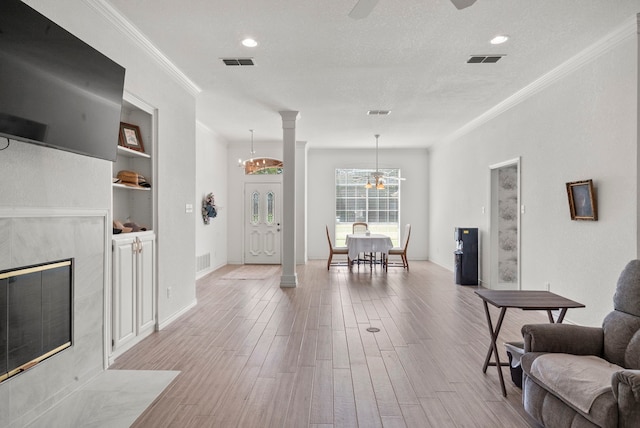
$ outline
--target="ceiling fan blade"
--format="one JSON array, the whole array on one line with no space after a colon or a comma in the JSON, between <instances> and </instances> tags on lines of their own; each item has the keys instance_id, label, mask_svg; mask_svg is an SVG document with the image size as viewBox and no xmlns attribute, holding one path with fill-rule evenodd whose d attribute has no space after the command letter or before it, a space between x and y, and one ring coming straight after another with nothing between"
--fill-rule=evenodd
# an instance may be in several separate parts
<instances>
[{"instance_id":1,"label":"ceiling fan blade","mask_svg":"<svg viewBox=\"0 0 640 428\"><path fill-rule=\"evenodd\" d=\"M358 0L358 1L353 8L349 14L352 19L362 19L368 16L372 11L379 1L380 0Z\"/></svg>"},{"instance_id":2,"label":"ceiling fan blade","mask_svg":"<svg viewBox=\"0 0 640 428\"><path fill-rule=\"evenodd\" d=\"M459 10L466 8L474 4L476 0L451 0L455 7Z\"/></svg>"}]
</instances>

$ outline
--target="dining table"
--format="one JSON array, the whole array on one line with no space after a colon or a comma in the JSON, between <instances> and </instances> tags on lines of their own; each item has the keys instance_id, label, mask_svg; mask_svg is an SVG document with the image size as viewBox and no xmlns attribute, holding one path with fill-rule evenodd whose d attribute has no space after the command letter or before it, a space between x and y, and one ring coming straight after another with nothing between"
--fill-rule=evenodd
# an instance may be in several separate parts
<instances>
[{"instance_id":1,"label":"dining table","mask_svg":"<svg viewBox=\"0 0 640 428\"><path fill-rule=\"evenodd\" d=\"M348 256L350 260L357 260L360 253L379 253L383 254L382 261L387 257L390 249L394 247L390 237L383 234L368 234L364 233L362 234L347 234L346 239L346 245L348 249Z\"/></svg>"}]
</instances>

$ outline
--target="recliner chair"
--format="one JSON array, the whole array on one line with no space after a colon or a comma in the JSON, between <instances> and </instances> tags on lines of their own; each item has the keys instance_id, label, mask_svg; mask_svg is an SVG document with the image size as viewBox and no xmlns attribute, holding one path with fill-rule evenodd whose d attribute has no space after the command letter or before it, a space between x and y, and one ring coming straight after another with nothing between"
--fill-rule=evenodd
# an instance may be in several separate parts
<instances>
[{"instance_id":1,"label":"recliner chair","mask_svg":"<svg viewBox=\"0 0 640 428\"><path fill-rule=\"evenodd\" d=\"M522 327L525 351L521 359L523 371L523 404L526 411L539 423L548 428L619 427L640 427L640 260L631 260L619 277L614 298L614 310L605 317L601 328L596 328L565 324L550 324L526 325Z\"/></svg>"}]
</instances>

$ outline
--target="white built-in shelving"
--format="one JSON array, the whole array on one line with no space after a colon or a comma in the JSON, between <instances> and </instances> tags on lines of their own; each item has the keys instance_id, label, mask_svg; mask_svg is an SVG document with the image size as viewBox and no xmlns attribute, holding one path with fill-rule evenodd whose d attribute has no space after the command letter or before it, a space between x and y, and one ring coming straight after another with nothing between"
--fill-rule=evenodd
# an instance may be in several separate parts
<instances>
[{"instance_id":1,"label":"white built-in shelving","mask_svg":"<svg viewBox=\"0 0 640 428\"><path fill-rule=\"evenodd\" d=\"M117 177L118 172L122 170L132 171L144 177L146 182L151 184L151 188L133 187L118 183L112 183L112 218L124 224L129 222L136 223L146 231L112 234L112 256L111 323L111 349L109 357L111 361L154 331L157 325L156 254L156 199L155 150L156 144L157 110L132 94L125 92L122 105L121 122L139 126L144 152L133 150L118 145L117 158L112 167L112 177Z\"/></svg>"},{"instance_id":2,"label":"white built-in shelving","mask_svg":"<svg viewBox=\"0 0 640 428\"><path fill-rule=\"evenodd\" d=\"M154 156L156 120L156 113L155 109L132 95L125 93L121 117L121 122L132 124L139 127L143 144L144 152L135 151L122 146L118 146L117 159L112 168L112 174L115 178L120 170L132 171L144 176L146 181L151 184L151 188L141 188L128 186L117 183L112 184L113 190L112 194L113 220L117 220L123 223L128 222L133 222L149 230L154 230L155 223L154 192Z\"/></svg>"}]
</instances>

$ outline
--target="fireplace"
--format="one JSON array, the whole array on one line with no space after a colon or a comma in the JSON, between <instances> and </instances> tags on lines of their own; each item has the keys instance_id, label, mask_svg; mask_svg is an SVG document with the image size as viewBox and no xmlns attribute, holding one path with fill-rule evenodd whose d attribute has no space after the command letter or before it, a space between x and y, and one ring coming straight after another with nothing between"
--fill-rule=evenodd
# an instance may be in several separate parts
<instances>
[{"instance_id":1,"label":"fireplace","mask_svg":"<svg viewBox=\"0 0 640 428\"><path fill-rule=\"evenodd\" d=\"M72 345L73 289L72 259L23 267L0 272L0 382L24 371Z\"/></svg>"}]
</instances>

